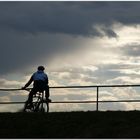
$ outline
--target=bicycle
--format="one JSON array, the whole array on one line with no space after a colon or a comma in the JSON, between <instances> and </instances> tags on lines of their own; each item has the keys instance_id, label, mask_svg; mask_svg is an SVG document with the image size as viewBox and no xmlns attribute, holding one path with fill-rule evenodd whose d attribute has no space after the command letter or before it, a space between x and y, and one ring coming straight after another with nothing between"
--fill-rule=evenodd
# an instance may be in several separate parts
<instances>
[{"instance_id":1,"label":"bicycle","mask_svg":"<svg viewBox=\"0 0 140 140\"><path fill-rule=\"evenodd\" d=\"M26 101L23 111L26 112L47 112L48 114L49 110L49 102L45 100L44 96L45 98L44 93L45 95L44 90L43 92L39 92L34 95L33 98L33 102L31 104L27 101Z\"/></svg>"}]
</instances>

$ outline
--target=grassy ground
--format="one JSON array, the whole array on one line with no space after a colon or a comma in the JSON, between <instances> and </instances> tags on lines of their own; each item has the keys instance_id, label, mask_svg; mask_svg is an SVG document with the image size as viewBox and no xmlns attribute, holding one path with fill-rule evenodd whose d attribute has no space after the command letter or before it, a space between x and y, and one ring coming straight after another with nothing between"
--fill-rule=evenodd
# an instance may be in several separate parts
<instances>
[{"instance_id":1,"label":"grassy ground","mask_svg":"<svg viewBox=\"0 0 140 140\"><path fill-rule=\"evenodd\" d=\"M72 138L126 138L140 138L140 112L138 111L130 111L126 112L120 111L109 111L105 112L64 112L44 114L38 113L0 113L0 138Z\"/></svg>"}]
</instances>

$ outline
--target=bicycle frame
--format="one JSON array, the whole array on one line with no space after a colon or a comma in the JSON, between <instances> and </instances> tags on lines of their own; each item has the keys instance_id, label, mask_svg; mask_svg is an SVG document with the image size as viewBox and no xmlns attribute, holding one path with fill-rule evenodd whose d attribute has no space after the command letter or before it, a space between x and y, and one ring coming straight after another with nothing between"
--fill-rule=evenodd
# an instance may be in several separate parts
<instances>
[{"instance_id":1,"label":"bicycle frame","mask_svg":"<svg viewBox=\"0 0 140 140\"><path fill-rule=\"evenodd\" d=\"M26 103L24 109L25 112L47 112L48 114L49 110L49 102L48 102L44 99L45 95L44 97L44 92L38 92L40 93L36 93L33 97L33 100L32 105L30 105L32 107L28 108L29 104L28 101Z\"/></svg>"}]
</instances>

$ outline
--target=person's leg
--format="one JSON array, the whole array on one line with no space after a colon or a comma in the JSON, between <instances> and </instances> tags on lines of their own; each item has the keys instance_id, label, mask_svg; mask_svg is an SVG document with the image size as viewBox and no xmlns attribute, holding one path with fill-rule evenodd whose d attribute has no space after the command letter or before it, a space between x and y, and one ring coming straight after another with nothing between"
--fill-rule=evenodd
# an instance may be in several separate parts
<instances>
[{"instance_id":1,"label":"person's leg","mask_svg":"<svg viewBox=\"0 0 140 140\"><path fill-rule=\"evenodd\" d=\"M27 102L31 104L33 99L33 95L37 93L37 90L34 88L32 88L28 96L28 98Z\"/></svg>"},{"instance_id":2,"label":"person's leg","mask_svg":"<svg viewBox=\"0 0 140 140\"><path fill-rule=\"evenodd\" d=\"M49 91L49 87L48 85L45 89L45 96L47 101L51 102L51 100L49 98L50 94Z\"/></svg>"},{"instance_id":3,"label":"person's leg","mask_svg":"<svg viewBox=\"0 0 140 140\"><path fill-rule=\"evenodd\" d=\"M46 99L49 98L50 94L49 96L49 87L46 87L45 92Z\"/></svg>"},{"instance_id":4,"label":"person's leg","mask_svg":"<svg viewBox=\"0 0 140 140\"><path fill-rule=\"evenodd\" d=\"M24 111L26 111L27 108L29 108L33 107L32 101L33 99L33 95L37 93L36 89L35 88L31 89L31 90L28 96L28 99L25 103L24 107Z\"/></svg>"}]
</instances>

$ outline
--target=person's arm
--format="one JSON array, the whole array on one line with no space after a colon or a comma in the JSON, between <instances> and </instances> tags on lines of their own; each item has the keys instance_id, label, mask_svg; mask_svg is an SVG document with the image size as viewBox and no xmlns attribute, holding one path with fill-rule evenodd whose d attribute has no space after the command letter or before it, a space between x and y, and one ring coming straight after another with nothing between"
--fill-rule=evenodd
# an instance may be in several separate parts
<instances>
[{"instance_id":1,"label":"person's arm","mask_svg":"<svg viewBox=\"0 0 140 140\"><path fill-rule=\"evenodd\" d=\"M33 77L32 75L29 81L28 81L22 89L26 89L33 81Z\"/></svg>"}]
</instances>

